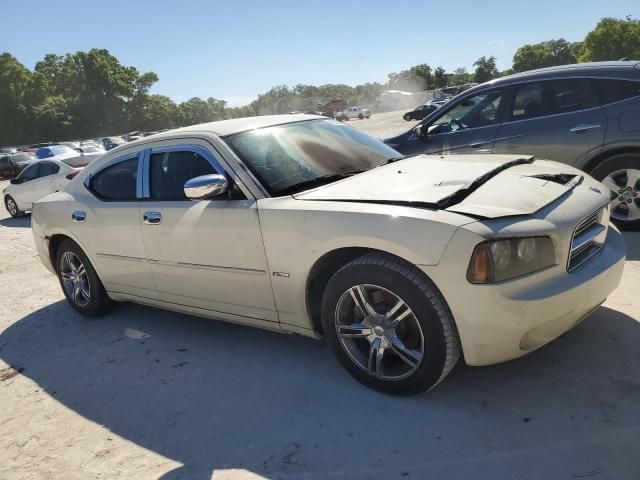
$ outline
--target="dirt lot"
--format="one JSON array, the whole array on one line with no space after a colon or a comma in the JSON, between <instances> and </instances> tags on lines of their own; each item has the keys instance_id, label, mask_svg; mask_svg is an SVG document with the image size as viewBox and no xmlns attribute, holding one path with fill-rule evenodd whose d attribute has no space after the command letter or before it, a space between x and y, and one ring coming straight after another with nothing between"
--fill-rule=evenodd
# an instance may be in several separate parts
<instances>
[{"instance_id":1,"label":"dirt lot","mask_svg":"<svg viewBox=\"0 0 640 480\"><path fill-rule=\"evenodd\" d=\"M568 479L583 478L629 480L640 478L640 232L625 235L629 253L622 285L594 315L555 342L524 358L492 367L472 368L460 364L445 382L428 395L410 399L385 396L357 385L337 364L324 344L294 336L282 335L126 304L103 319L84 320L66 305L56 279L40 264L33 246L29 218L11 220L2 208L0 220L0 479L179 479L277 478L416 479ZM381 137L409 126L397 113L349 123ZM146 338L132 338L131 329L147 334Z\"/></svg>"}]
</instances>

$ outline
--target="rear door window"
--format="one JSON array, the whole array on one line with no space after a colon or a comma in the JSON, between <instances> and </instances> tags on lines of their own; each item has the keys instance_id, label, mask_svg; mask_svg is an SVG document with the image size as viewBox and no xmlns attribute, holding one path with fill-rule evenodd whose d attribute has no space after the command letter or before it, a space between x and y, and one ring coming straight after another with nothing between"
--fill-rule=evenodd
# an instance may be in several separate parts
<instances>
[{"instance_id":1,"label":"rear door window","mask_svg":"<svg viewBox=\"0 0 640 480\"><path fill-rule=\"evenodd\" d=\"M591 79L591 84L595 92L598 102L602 105L604 105L631 98L640 96L640 81L616 79Z\"/></svg>"},{"instance_id":2,"label":"rear door window","mask_svg":"<svg viewBox=\"0 0 640 480\"><path fill-rule=\"evenodd\" d=\"M39 177L43 177L57 174L60 170L60 166L56 164L48 162L42 162L40 165Z\"/></svg>"},{"instance_id":3,"label":"rear door window","mask_svg":"<svg viewBox=\"0 0 640 480\"><path fill-rule=\"evenodd\" d=\"M91 189L101 200L116 201L135 201L137 197L136 193L137 187L138 156L133 158L119 162L104 169L97 173L91 182Z\"/></svg>"},{"instance_id":4,"label":"rear door window","mask_svg":"<svg viewBox=\"0 0 640 480\"><path fill-rule=\"evenodd\" d=\"M521 84L515 86L514 98L511 113L511 120L518 120L535 118L558 114L574 112L594 107L596 103L588 84L584 79L561 79Z\"/></svg>"}]
</instances>

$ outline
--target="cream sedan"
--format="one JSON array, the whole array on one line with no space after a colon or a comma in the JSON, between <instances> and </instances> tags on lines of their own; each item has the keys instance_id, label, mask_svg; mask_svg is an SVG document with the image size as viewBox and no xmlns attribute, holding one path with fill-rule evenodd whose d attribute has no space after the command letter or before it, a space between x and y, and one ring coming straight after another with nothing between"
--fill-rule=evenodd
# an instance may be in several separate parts
<instances>
[{"instance_id":1,"label":"cream sedan","mask_svg":"<svg viewBox=\"0 0 640 480\"><path fill-rule=\"evenodd\" d=\"M626 254L620 233L609 223L608 190L585 173L563 164L511 156L403 157L379 141L335 120L306 115L283 115L230 120L182 128L117 147L84 169L65 189L34 204L32 224L37 250L46 267L57 275L71 307L87 316L105 313L114 301L128 301L258 327L319 338L324 337L344 368L363 384L387 392L412 395L433 388L450 372L462 354L469 365L485 365L520 357L557 337L594 311L619 284Z\"/></svg>"}]
</instances>

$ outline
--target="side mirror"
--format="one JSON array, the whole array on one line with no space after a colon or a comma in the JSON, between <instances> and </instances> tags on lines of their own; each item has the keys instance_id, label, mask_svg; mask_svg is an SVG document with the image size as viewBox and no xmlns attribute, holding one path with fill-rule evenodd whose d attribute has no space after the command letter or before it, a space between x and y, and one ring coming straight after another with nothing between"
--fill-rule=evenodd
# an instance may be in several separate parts
<instances>
[{"instance_id":1,"label":"side mirror","mask_svg":"<svg viewBox=\"0 0 640 480\"><path fill-rule=\"evenodd\" d=\"M412 129L414 133L418 138L422 138L423 139L427 137L427 134L428 130L427 126L423 124L419 124Z\"/></svg>"},{"instance_id":2,"label":"side mirror","mask_svg":"<svg viewBox=\"0 0 640 480\"><path fill-rule=\"evenodd\" d=\"M184 186L184 192L187 197L192 200L205 200L213 198L226 192L228 188L228 183L225 176L217 174L210 174L196 177L187 181Z\"/></svg>"},{"instance_id":3,"label":"side mirror","mask_svg":"<svg viewBox=\"0 0 640 480\"><path fill-rule=\"evenodd\" d=\"M21 184L22 182L22 180L18 178L14 178L10 180L10 184Z\"/></svg>"}]
</instances>

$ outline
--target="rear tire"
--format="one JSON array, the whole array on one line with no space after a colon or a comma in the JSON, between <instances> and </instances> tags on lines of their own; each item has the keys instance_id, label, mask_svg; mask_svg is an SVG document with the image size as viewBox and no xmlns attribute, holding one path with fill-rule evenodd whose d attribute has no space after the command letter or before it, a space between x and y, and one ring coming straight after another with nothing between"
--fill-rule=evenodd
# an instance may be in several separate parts
<instances>
[{"instance_id":1,"label":"rear tire","mask_svg":"<svg viewBox=\"0 0 640 480\"><path fill-rule=\"evenodd\" d=\"M640 153L624 153L609 157L601 162L590 172L593 177L603 183L611 192L611 199L610 208L612 221L620 228L626 230L640 230Z\"/></svg>"},{"instance_id":2,"label":"rear tire","mask_svg":"<svg viewBox=\"0 0 640 480\"><path fill-rule=\"evenodd\" d=\"M375 253L357 258L340 269L329 281L323 295L321 316L326 340L342 366L358 381L369 387L383 392L402 395L412 395L425 392L434 387L448 375L460 357L461 348L456 326L450 311L437 287L416 267L390 255Z\"/></svg>"},{"instance_id":3,"label":"rear tire","mask_svg":"<svg viewBox=\"0 0 640 480\"><path fill-rule=\"evenodd\" d=\"M18 208L17 204L11 196L7 195L5 198L5 205L6 209L11 216L15 218L23 217L26 213Z\"/></svg>"},{"instance_id":4,"label":"rear tire","mask_svg":"<svg viewBox=\"0 0 640 480\"><path fill-rule=\"evenodd\" d=\"M88 258L79 246L71 240L63 240L56 253L56 271L64 294L71 307L83 315L89 317L102 315L108 312L112 307L114 302L109 298L100 279Z\"/></svg>"},{"instance_id":5,"label":"rear tire","mask_svg":"<svg viewBox=\"0 0 640 480\"><path fill-rule=\"evenodd\" d=\"M403 117L405 121L411 121L412 119L410 115L409 114L405 114Z\"/></svg>"}]
</instances>

